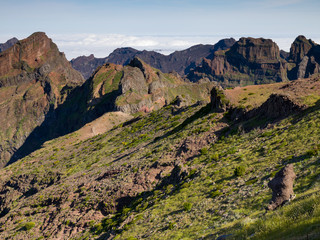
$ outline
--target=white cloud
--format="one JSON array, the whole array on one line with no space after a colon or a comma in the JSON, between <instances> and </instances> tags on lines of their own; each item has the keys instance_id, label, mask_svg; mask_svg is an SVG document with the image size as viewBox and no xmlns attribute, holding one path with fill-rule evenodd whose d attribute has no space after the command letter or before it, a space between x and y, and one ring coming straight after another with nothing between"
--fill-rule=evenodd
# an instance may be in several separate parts
<instances>
[{"instance_id":1,"label":"white cloud","mask_svg":"<svg viewBox=\"0 0 320 240\"><path fill-rule=\"evenodd\" d=\"M57 34L48 36L58 45L60 51L64 51L68 59L71 59L83 55L93 54L97 57L107 57L114 49L122 47L131 47L140 50L152 50L160 52L163 54L169 54L177 50L182 50L197 44L214 44L221 39L227 36L138 36L115 34L72 34L68 35Z\"/></svg>"}]
</instances>

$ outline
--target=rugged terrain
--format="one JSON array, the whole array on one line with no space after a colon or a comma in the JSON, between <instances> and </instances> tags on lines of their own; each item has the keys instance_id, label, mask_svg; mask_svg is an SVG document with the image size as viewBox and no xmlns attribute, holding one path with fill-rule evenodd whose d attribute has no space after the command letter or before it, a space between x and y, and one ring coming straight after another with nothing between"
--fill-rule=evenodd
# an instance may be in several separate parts
<instances>
[{"instance_id":1,"label":"rugged terrain","mask_svg":"<svg viewBox=\"0 0 320 240\"><path fill-rule=\"evenodd\" d=\"M71 63L74 68L83 74L86 80L93 72L96 68L106 62L121 65L128 65L133 58L137 57L153 67L156 68L165 73L173 72L174 71L178 73L182 76L187 75L191 69L201 63L202 58L211 56L215 51L228 49L234 44L235 40L231 38L221 40L214 45L196 45L182 51L176 51L168 56L152 51L141 51L128 47L115 49L107 58L96 58L92 55L87 57L83 56L71 60Z\"/></svg>"},{"instance_id":2,"label":"rugged terrain","mask_svg":"<svg viewBox=\"0 0 320 240\"><path fill-rule=\"evenodd\" d=\"M17 42L10 48L0 53L0 115L2 116L0 120L0 167L3 167L8 162L15 152L24 142L31 132L44 121L49 112L55 109L65 101L68 91L84 82L83 78L78 72L74 70L66 59L63 53L60 53L56 45L43 33L35 33L26 39Z\"/></svg>"},{"instance_id":3,"label":"rugged terrain","mask_svg":"<svg viewBox=\"0 0 320 240\"><path fill-rule=\"evenodd\" d=\"M316 227L319 223L319 168L319 98L320 78L311 78L292 82L230 89L224 94L222 90L212 91L211 104L180 106L176 101L158 110L123 123L102 134L92 137L87 134L104 121L93 122L78 131L45 143L39 150L1 170L0 190L1 222L2 226L0 236L4 239L56 238L65 239L113 239L213 239L219 236L231 234L229 239L246 239L249 235L253 239L303 239L308 235L309 239L317 239L320 233ZM287 163L292 163L297 176L294 191L297 196L292 204L266 214L264 210L271 198L271 191L266 185L276 172ZM278 115L269 114L267 109L278 109ZM285 101L284 107L279 108L279 101ZM266 225L276 221L278 225ZM256 111L255 115L249 114L252 110ZM277 92L277 98L270 95ZM240 97L242 104L236 103ZM249 103L254 104L246 110ZM217 109L217 100L221 108ZM235 97L228 101L228 96Z\"/></svg>"},{"instance_id":4,"label":"rugged terrain","mask_svg":"<svg viewBox=\"0 0 320 240\"><path fill-rule=\"evenodd\" d=\"M8 165L0 169L0 239L319 239L320 209L319 193L320 121L320 77L313 73L307 78L270 84L254 85L224 89L215 82L201 80L193 83L180 77L178 73L164 73L148 64L140 58L134 57L126 66L106 63L96 69L88 80L84 81L80 74L71 68L64 56L44 33L35 33L0 54L0 109L2 118L1 153L14 154ZM229 51L246 60L240 64L262 63L256 68L252 68L250 77L263 76L263 69L273 69L275 60L295 68L302 57L316 56L315 44L309 49L303 44L294 44L289 56L280 58L279 50L271 40L266 43L274 47L271 53L264 40L248 39L264 46L257 47L244 39L235 44ZM272 211L265 211L273 198L269 183L284 166L289 166L296 176L293 188L295 199ZM216 50L213 59L222 52ZM1 156L4 165L8 162ZM275 76L280 73L274 69Z\"/></svg>"},{"instance_id":5,"label":"rugged terrain","mask_svg":"<svg viewBox=\"0 0 320 240\"><path fill-rule=\"evenodd\" d=\"M203 100L208 101L211 89L215 83L191 83L182 79L178 74L167 74L153 68L137 58L133 59L128 66L124 66L112 64L106 64L98 68L92 76L85 82L80 74L74 70L56 46L44 33L36 33L24 40L20 41L11 48L1 53L0 89L1 109L2 115L7 117L1 120L1 167L27 155L38 148L46 141L74 131L110 111L120 111L130 114L141 112L149 112L160 108L178 96L184 104L190 104Z\"/></svg>"},{"instance_id":6,"label":"rugged terrain","mask_svg":"<svg viewBox=\"0 0 320 240\"><path fill-rule=\"evenodd\" d=\"M319 73L320 67L320 46L315 43L311 40L307 40L304 36L298 36L292 44L289 54L283 51L279 51L277 44L270 39L257 38L240 38L230 49L222 51L218 51L212 56L208 58L204 58L201 64L189 72L188 78L193 81L197 81L204 78L219 82L222 86L227 87L242 86L256 84L263 84L275 82L286 82L288 79L293 80L300 78L306 78Z\"/></svg>"}]
</instances>

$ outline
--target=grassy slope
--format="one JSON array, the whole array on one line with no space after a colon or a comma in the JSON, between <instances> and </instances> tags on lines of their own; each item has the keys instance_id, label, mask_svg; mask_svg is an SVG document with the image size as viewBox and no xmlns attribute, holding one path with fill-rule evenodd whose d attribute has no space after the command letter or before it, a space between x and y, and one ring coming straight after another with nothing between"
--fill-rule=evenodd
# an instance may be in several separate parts
<instances>
[{"instance_id":1,"label":"grassy slope","mask_svg":"<svg viewBox=\"0 0 320 240\"><path fill-rule=\"evenodd\" d=\"M156 239L211 239L222 234L232 234L235 239L244 239L251 235L257 239L268 239L271 232L272 239L292 238L292 234L298 239L310 232L310 237L317 237L316 227L319 223L319 201L309 193L315 193L320 190L319 179L320 110L318 104L302 113L288 118L264 129L257 128L244 134L237 126L228 127L229 123L221 114L209 112L202 106L189 107L177 114L171 105L150 114L134 123L116 128L104 134L79 142L75 133L47 142L44 147L18 162L0 171L0 182L24 175L38 178L39 191L31 196L19 194L11 198L10 213L1 219L3 226L0 236L19 239L43 236L48 239L51 235L69 237L62 232L69 232L77 227L83 232L76 234L78 239L92 238L106 234L119 239L141 238ZM297 197L293 204L282 209L286 218L279 218L279 212L265 214L264 208L271 198L271 193L266 184L282 166L289 162L294 164L297 177L294 187ZM167 183L156 186L159 181L151 178L146 188L130 192L136 174L151 173L154 163L163 167L163 180L171 174L165 167L176 161L182 162L188 170L188 175L179 183ZM193 155L188 159L178 154L180 147L185 138L211 140L210 144L200 144ZM108 196L115 185L133 198L124 207L117 210L113 207L114 201ZM46 215L57 216L52 224L60 224L61 234L49 229L41 230L45 223ZM110 209L106 215L90 214L99 202L104 202ZM106 171L121 169L120 173L105 181L96 181L97 177ZM41 189L41 184L57 176L61 178L52 185ZM48 199L60 198L63 203L62 207L54 208ZM237 166L244 166L245 174L241 176L233 176ZM69 144L64 144L67 139L76 139ZM295 226L296 231L289 231L288 226ZM28 225L34 230L28 232ZM76 222L86 222L82 226ZM216 134L219 138L215 143Z\"/></svg>"}]
</instances>

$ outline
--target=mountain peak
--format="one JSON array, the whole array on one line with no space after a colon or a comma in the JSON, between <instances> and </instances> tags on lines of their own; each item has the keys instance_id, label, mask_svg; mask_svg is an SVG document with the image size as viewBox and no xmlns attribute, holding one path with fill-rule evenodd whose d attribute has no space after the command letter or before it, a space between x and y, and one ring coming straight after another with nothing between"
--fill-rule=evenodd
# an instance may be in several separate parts
<instances>
[{"instance_id":1,"label":"mountain peak","mask_svg":"<svg viewBox=\"0 0 320 240\"><path fill-rule=\"evenodd\" d=\"M301 35L299 35L294 41L291 46L290 50L290 54L289 59L297 63L301 61L304 56L308 54L309 50L314 46L317 44L310 39L308 40L305 36Z\"/></svg>"},{"instance_id":2,"label":"mountain peak","mask_svg":"<svg viewBox=\"0 0 320 240\"><path fill-rule=\"evenodd\" d=\"M0 44L0 52L2 52L8 49L14 45L14 44L18 42L18 39L14 37L14 38L9 39L9 40L2 44Z\"/></svg>"}]
</instances>

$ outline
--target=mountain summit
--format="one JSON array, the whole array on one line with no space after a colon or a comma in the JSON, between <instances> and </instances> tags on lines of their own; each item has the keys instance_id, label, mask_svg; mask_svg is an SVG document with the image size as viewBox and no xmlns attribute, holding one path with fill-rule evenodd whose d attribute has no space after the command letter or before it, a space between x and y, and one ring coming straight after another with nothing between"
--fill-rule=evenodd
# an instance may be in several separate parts
<instances>
[{"instance_id":1,"label":"mountain summit","mask_svg":"<svg viewBox=\"0 0 320 240\"><path fill-rule=\"evenodd\" d=\"M0 129L1 135L0 150L0 167L4 166L10 159L17 149L21 146L32 131L43 122L47 114L50 110L55 108L60 104L65 101L67 91L83 83L84 79L78 72L74 70L66 59L63 53L59 52L57 46L47 37L45 33L39 32L33 34L27 38L17 42L10 48L0 53L0 100L1 106L0 111L0 115L6 117L0 119Z\"/></svg>"}]
</instances>

